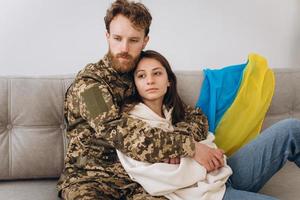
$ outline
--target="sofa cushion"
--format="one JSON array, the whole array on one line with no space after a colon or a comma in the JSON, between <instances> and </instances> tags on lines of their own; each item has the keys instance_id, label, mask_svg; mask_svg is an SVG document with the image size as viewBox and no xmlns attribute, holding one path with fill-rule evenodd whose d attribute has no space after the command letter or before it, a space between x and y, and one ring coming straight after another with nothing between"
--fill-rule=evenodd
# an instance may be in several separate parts
<instances>
[{"instance_id":1,"label":"sofa cushion","mask_svg":"<svg viewBox=\"0 0 300 200\"><path fill-rule=\"evenodd\" d=\"M36 200L34 199L43 200L56 200L60 199L57 195L56 186L57 182L56 178L52 180L38 180L10 181L0 182L0 199L11 200Z\"/></svg>"},{"instance_id":2,"label":"sofa cushion","mask_svg":"<svg viewBox=\"0 0 300 200\"><path fill-rule=\"evenodd\" d=\"M285 166L269 180L265 186L261 189L260 193L266 194L283 200L298 200L299 198L299 192L300 179L296 177L300 177L300 171L298 167L293 163L291 162L287 162Z\"/></svg>"},{"instance_id":3,"label":"sofa cushion","mask_svg":"<svg viewBox=\"0 0 300 200\"><path fill-rule=\"evenodd\" d=\"M291 117L300 119L300 90L299 86L300 80L300 68L288 68L286 69L274 69L275 73L275 89L273 98L269 109L263 125L263 129L269 126L282 119Z\"/></svg>"},{"instance_id":4,"label":"sofa cushion","mask_svg":"<svg viewBox=\"0 0 300 200\"><path fill-rule=\"evenodd\" d=\"M2 77L0 81L0 150L1 154L0 159L0 179L26 179L33 178L56 177L60 175L63 166L64 148L64 138L65 128L63 116L63 106L64 94L68 85L73 78L61 77L33 77L29 78L13 77Z\"/></svg>"}]
</instances>

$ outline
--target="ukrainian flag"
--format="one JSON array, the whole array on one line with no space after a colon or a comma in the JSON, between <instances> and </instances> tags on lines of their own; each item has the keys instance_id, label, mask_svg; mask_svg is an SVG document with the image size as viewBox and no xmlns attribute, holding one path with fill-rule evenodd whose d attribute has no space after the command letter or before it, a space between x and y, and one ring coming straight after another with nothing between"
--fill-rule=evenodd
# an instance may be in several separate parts
<instances>
[{"instance_id":1,"label":"ukrainian flag","mask_svg":"<svg viewBox=\"0 0 300 200\"><path fill-rule=\"evenodd\" d=\"M213 70L209 69L204 70L204 79L198 101L195 107L200 107L207 116L209 121L210 131L214 133L216 138L215 141L219 148L224 149L227 155L230 155L236 151L241 147L256 137L260 132L265 115L270 105L274 91L275 85L275 80L273 71L269 68L265 58L257 54L249 54L247 63Z\"/></svg>"}]
</instances>

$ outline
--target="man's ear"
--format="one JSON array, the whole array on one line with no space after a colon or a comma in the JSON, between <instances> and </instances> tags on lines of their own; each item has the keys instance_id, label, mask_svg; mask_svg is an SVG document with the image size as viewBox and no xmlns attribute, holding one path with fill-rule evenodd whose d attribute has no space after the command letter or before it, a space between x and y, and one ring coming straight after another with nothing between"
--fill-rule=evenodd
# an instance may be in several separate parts
<instances>
[{"instance_id":1,"label":"man's ear","mask_svg":"<svg viewBox=\"0 0 300 200\"><path fill-rule=\"evenodd\" d=\"M107 31L105 34L106 36L107 41L108 40L110 35Z\"/></svg>"},{"instance_id":2,"label":"man's ear","mask_svg":"<svg viewBox=\"0 0 300 200\"><path fill-rule=\"evenodd\" d=\"M149 36L146 36L144 39L143 44L143 48L142 48L143 50L146 46L149 40Z\"/></svg>"}]
</instances>

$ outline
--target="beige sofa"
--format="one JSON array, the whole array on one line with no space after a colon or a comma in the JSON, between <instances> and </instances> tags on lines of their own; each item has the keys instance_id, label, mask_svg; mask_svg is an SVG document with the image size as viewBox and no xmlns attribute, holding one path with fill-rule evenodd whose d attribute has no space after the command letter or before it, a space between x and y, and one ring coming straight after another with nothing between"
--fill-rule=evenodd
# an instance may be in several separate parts
<instances>
[{"instance_id":1,"label":"beige sofa","mask_svg":"<svg viewBox=\"0 0 300 200\"><path fill-rule=\"evenodd\" d=\"M58 199L55 187L58 178L63 167L63 159L66 145L65 132L65 128L63 116L63 104L64 94L68 86L73 81L73 76L50 76L46 77L0 77L0 200L30 200L34 199L43 200L50 199L48 200ZM276 88L272 103L264 123L264 129L279 120L290 117L300 118L300 90L298 85L300 84L300 69L275 69L276 77ZM263 188L261 192L286 200L294 200L299 199L300 193L299 187L300 183L300 170L292 163L287 163L287 165ZM180 72L176 72L178 79L179 90L184 100L189 104L194 105L198 97L202 80L202 71L196 71L190 72L188 71Z\"/></svg>"}]
</instances>

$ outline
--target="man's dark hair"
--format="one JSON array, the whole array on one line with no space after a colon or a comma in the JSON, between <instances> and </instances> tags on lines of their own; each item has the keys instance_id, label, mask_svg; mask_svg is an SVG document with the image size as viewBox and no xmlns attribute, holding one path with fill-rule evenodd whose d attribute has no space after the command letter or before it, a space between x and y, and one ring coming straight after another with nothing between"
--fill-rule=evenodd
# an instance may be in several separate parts
<instances>
[{"instance_id":1,"label":"man's dark hair","mask_svg":"<svg viewBox=\"0 0 300 200\"><path fill-rule=\"evenodd\" d=\"M150 25L152 20L152 17L149 11L142 3L136 2L132 2L125 0L116 0L115 2L111 4L111 7L107 10L106 15L104 18L106 29L109 34L110 32L110 24L114 17L120 14L128 18L137 29L144 29L145 33L145 36L147 36L149 32Z\"/></svg>"}]
</instances>

